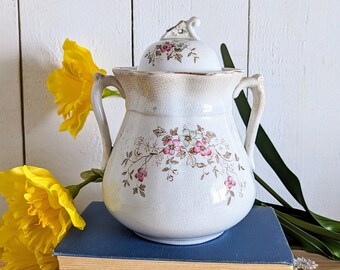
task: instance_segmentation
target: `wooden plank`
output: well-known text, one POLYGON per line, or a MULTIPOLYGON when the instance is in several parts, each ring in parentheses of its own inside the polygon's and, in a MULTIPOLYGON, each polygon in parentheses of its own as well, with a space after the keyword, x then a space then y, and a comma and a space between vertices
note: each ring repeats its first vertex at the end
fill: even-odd
POLYGON ((318 268, 316 269, 323 270, 336 270, 340 269, 340 261, 332 260, 329 259, 320 255, 306 252, 302 250, 293 250, 294 257, 303 257, 314 261, 318 264, 318 268))
MULTIPOLYGON (((22 36, 23 66, 23 75, 27 164, 47 168, 65 185, 76 184, 83 180, 79 177, 80 172, 93 168, 100 167, 102 151, 102 146, 98 128, 92 112, 89 116, 84 128, 75 141, 69 133, 58 133, 59 126, 62 121, 61 117, 57 115, 57 108, 54 104, 54 98, 48 91, 45 84, 48 74, 61 65, 63 52, 61 48, 63 41, 67 38, 74 40, 83 46, 89 48, 97 65, 107 70, 110 75, 112 66, 126 66, 131 65, 131 38, 130 1, 108 0, 98 1, 49 1, 37 0, 33 2, 29 1, 20 1, 22 36)), ((99 184, 84 189, 79 195, 76 201, 79 212, 91 201, 101 199, 101 185, 99 184)), ((109 113, 109 119, 115 127, 116 132, 124 112, 124 104, 122 99, 115 99, 105 100, 106 105, 114 107, 109 113)))
MULTIPOLYGON (((0 1, 0 43, 1 47, 0 54, 1 63, 0 68, 0 151, 0 171, 9 169, 16 166, 22 165, 23 161, 23 143, 21 121, 21 111, 19 57, 18 13, 17 1, 13 0, 7 0, 3 1, 0 1)), ((5 201, 0 195, 0 216, 5 209, 5 201)))
MULTIPOLYGON (((339 101, 340 95, 337 84, 338 72, 340 68, 340 53, 339 48, 340 24, 340 7, 337 1, 328 0, 324 1, 311 0, 299 1, 264 1, 252 0, 250 7, 250 54, 249 63, 250 73, 259 73, 264 74, 267 99, 267 103, 262 124, 289 167, 300 177, 303 191, 308 205, 316 212, 340 220, 340 185, 338 184, 340 160, 339 156, 340 150, 339 140, 340 136, 339 116, 340 112, 339 101)), ((274 188, 291 202, 293 201, 284 190, 277 178, 264 163, 263 159, 257 154, 257 172, 274 188)), ((270 198, 262 190, 258 193, 261 199, 266 200, 270 198)))

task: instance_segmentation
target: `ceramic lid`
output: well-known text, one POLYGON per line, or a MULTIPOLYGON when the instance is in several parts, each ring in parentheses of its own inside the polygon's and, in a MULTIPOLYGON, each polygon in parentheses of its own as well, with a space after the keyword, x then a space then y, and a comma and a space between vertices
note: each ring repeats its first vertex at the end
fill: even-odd
POLYGON ((152 71, 175 72, 214 72, 221 71, 221 67, 217 55, 214 50, 200 41, 195 31, 195 27, 200 26, 200 19, 193 17, 186 21, 181 21, 177 24, 166 31, 159 41, 154 43, 147 48, 143 54, 137 69, 140 71, 152 71))

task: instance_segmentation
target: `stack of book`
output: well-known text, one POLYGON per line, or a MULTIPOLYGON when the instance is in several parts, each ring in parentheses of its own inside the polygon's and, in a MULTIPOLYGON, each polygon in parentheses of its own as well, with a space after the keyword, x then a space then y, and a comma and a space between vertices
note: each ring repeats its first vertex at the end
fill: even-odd
POLYGON ((116 269, 175 270, 225 269, 252 270, 278 270, 293 269, 293 256, 274 211, 270 208, 255 206, 243 220, 214 240, 202 244, 187 246, 173 246, 152 242, 141 238, 118 222, 107 210, 102 202, 92 202, 85 210, 82 215, 87 224, 83 232, 72 227, 65 237, 55 249, 54 254, 59 259, 60 270, 73 269, 103 269, 107 270, 116 269))

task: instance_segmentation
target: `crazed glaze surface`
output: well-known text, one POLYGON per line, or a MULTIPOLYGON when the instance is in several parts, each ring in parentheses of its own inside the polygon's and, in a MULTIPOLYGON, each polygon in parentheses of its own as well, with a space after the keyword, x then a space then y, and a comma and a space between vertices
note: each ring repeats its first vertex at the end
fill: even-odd
POLYGON ((182 20, 174 26, 168 29, 165 34, 161 37, 160 41, 154 43, 147 48, 139 61, 138 70, 143 71, 187 72, 215 72, 221 70, 220 64, 217 55, 211 48, 200 41, 195 31, 195 27, 200 26, 200 19, 193 17, 186 21, 182 20))
MULTIPOLYGON (((96 80, 94 90, 102 88, 98 83, 110 77, 125 97, 127 111, 107 164, 103 182, 103 196, 105 204, 109 210, 120 222, 140 235, 151 240, 171 244, 195 244, 213 239, 245 217, 252 207, 255 197, 255 192, 252 169, 248 156, 240 139, 232 114, 232 101, 234 89, 243 79, 244 74, 237 70, 225 71, 208 74, 192 74, 156 72, 152 73, 136 71, 132 69, 114 69, 114 77, 100 75, 96 80)), ((95 101, 93 104, 96 115, 97 106, 95 101)))
POLYGON ((154 71, 187 72, 193 71, 196 72, 211 72, 220 70, 220 64, 217 55, 213 50, 203 43, 196 40, 175 39, 173 40, 165 40, 157 42, 149 46, 142 56, 140 60, 138 68, 143 71, 154 71))

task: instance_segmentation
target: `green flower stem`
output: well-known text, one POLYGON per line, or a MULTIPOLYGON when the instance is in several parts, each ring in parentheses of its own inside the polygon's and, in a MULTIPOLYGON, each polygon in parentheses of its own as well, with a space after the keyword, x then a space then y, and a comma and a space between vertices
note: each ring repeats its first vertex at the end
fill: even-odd
POLYGON ((87 185, 92 182, 98 182, 96 178, 96 180, 91 179, 87 179, 89 180, 86 180, 76 185, 67 186, 66 189, 68 189, 69 193, 70 193, 73 199, 75 199, 81 189, 87 185))
POLYGON ((94 181, 90 180, 92 179, 87 179, 89 180, 86 180, 82 182, 77 185, 79 188, 80 190, 82 188, 88 184, 94 181))

